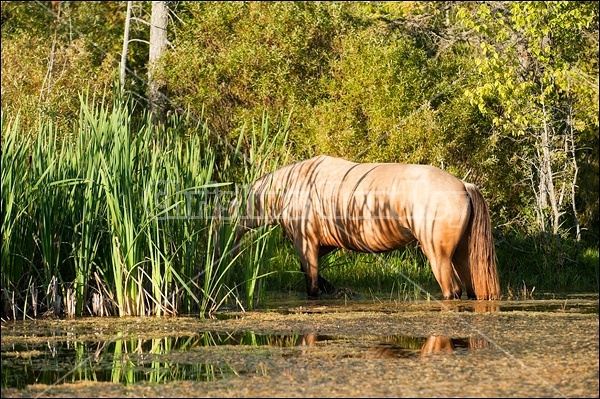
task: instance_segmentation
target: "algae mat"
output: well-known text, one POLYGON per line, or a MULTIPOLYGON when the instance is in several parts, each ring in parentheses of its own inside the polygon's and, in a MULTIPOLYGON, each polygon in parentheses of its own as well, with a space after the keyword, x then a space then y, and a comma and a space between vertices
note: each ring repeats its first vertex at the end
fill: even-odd
POLYGON ((557 299, 520 301, 427 301, 403 302, 388 300, 354 301, 308 301, 296 298, 274 300, 257 310, 248 312, 222 311, 209 320, 195 317, 155 318, 90 318, 2 322, 2 397, 401 397, 598 397, 599 382, 598 339, 598 295, 594 294, 557 299))

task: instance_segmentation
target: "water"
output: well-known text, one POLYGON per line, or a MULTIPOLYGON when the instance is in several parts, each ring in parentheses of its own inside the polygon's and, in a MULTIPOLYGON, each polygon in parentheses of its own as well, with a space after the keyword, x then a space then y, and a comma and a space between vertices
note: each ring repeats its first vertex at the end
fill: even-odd
POLYGON ((561 298, 514 301, 425 301, 421 302, 375 301, 308 301, 296 298, 268 301, 263 308, 252 312, 224 312, 209 320, 192 317, 162 318, 84 318, 73 320, 44 320, 2 323, 2 396, 74 396, 98 394, 96 385, 103 382, 101 396, 144 395, 164 394, 153 389, 169 387, 169 395, 180 396, 292 396, 598 396, 598 295, 586 295, 561 298), (303 377, 313 384, 302 384, 303 377), (362 376, 357 379, 349 379, 350 375, 362 376))
MULTIPOLYGON (((143 340, 125 340, 119 339, 101 342, 80 341, 75 337, 65 337, 63 341, 54 338, 51 342, 7 345, 2 347, 2 388, 22 388, 35 383, 52 384, 85 380, 119 382, 127 385, 143 381, 161 383, 185 380, 200 381, 209 381, 235 374, 254 372, 249 369, 234 370, 217 362, 190 361, 193 357, 188 355, 189 360, 177 363, 176 358, 186 351, 192 353, 200 347, 219 346, 266 346, 284 348, 311 346, 329 341, 344 340, 335 336, 310 334, 285 335, 279 334, 257 334, 251 331, 239 333, 224 333, 207 331, 193 336, 177 336, 143 340), (174 359, 166 361, 167 357, 174 359)), ((450 338, 442 336, 421 337, 392 335, 360 344, 370 349, 381 357, 396 358, 417 357, 435 353, 451 353, 455 351, 486 348, 489 344, 485 339, 465 338, 450 338)), ((285 351, 280 354, 286 357, 303 355, 301 351, 285 351)), ((340 357, 351 356, 340 352, 340 357)))

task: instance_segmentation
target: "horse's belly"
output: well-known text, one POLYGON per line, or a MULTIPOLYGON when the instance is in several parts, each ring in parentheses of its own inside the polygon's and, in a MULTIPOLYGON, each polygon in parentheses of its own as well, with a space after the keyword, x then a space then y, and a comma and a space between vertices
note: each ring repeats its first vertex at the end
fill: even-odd
POLYGON ((339 247, 362 252, 384 252, 393 251, 417 240, 410 229, 399 226, 390 226, 389 224, 371 223, 346 223, 337 223, 322 231, 321 240, 321 245, 339 247))

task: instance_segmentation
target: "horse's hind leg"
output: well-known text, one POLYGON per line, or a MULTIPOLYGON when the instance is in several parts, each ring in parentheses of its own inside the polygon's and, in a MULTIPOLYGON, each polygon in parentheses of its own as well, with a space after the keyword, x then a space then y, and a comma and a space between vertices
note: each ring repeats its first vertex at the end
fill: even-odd
POLYGON ((469 237, 468 232, 465 233, 458 245, 452 258, 452 262, 454 266, 459 278, 465 287, 468 298, 475 300, 476 296, 470 270, 469 249, 468 241, 469 237))
POLYGON ((434 249, 430 247, 423 247, 423 251, 429 260, 434 275, 442 291, 443 297, 445 299, 459 299, 462 294, 462 290, 455 276, 450 257, 451 251, 444 248, 438 248, 434 249))
POLYGON ((434 275, 442 290, 443 298, 446 299, 460 299, 462 293, 462 289, 454 275, 452 264, 449 258, 439 258, 433 262, 430 261, 434 275))

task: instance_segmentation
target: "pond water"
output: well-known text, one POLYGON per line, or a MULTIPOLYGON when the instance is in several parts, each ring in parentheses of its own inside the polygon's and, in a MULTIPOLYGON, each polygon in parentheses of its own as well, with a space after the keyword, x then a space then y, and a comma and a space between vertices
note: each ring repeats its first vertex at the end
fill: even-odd
POLYGON ((20 321, 2 323, 2 397, 105 397, 144 396, 278 397, 391 396, 431 397, 450 396, 537 397, 598 397, 599 379, 598 346, 598 294, 509 301, 417 301, 405 302, 375 298, 370 300, 329 300, 309 301, 293 296, 270 298, 261 308, 249 312, 223 311, 206 320, 191 316, 169 318, 88 318, 20 321))

